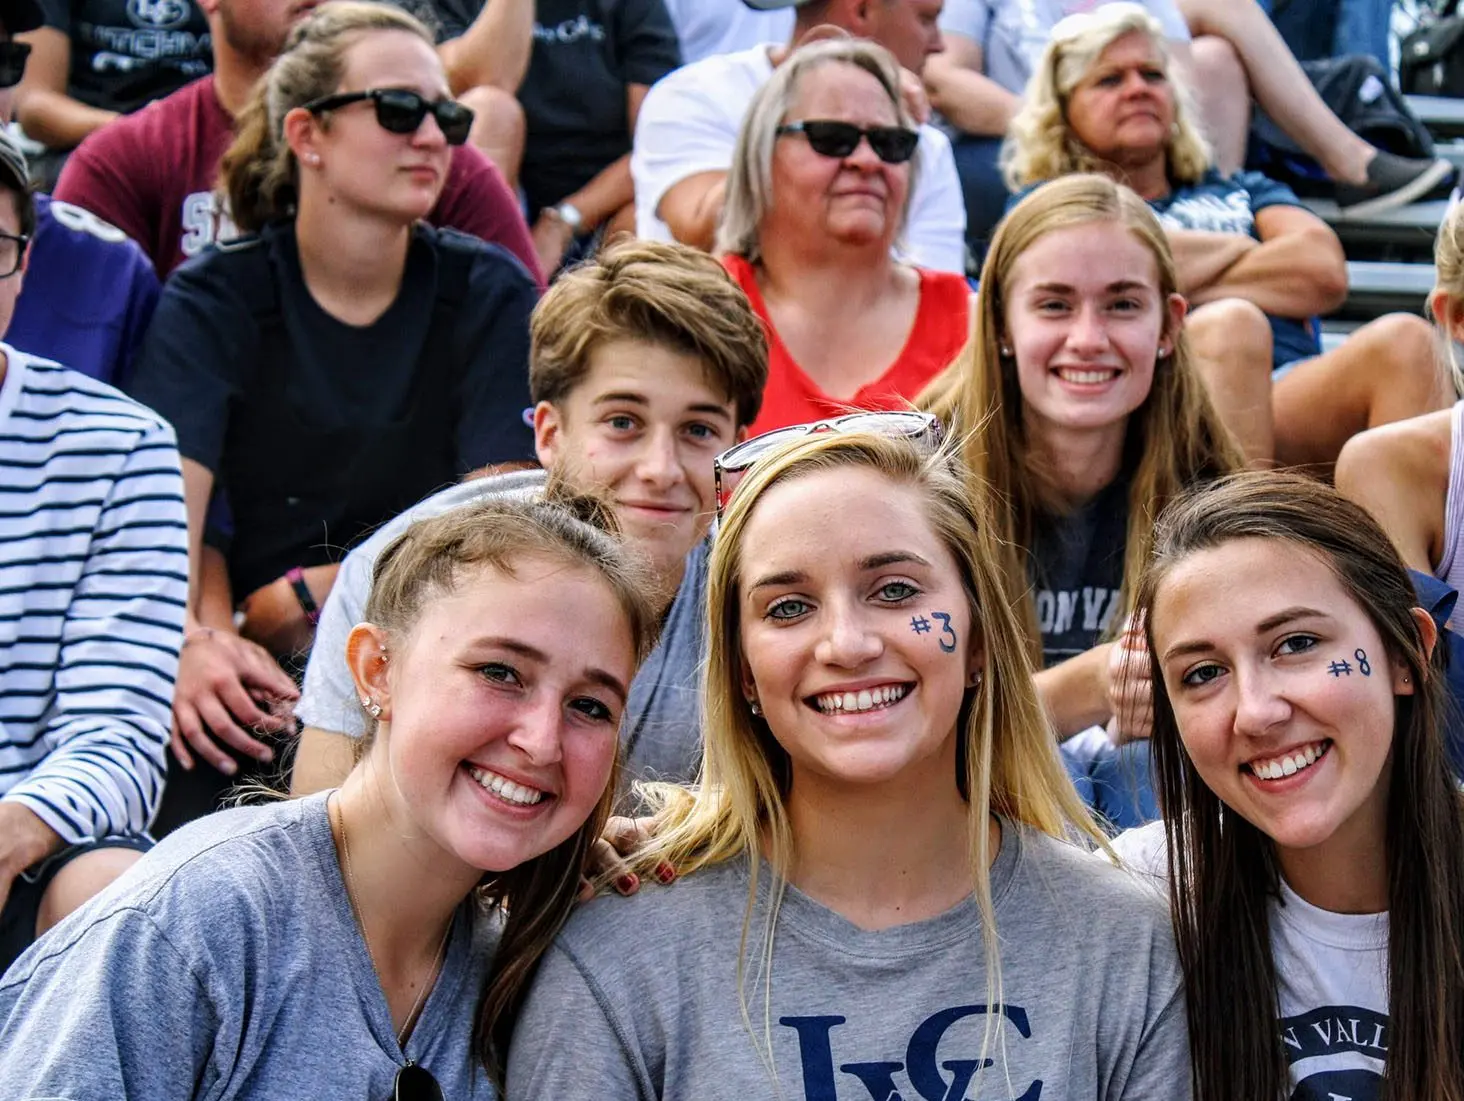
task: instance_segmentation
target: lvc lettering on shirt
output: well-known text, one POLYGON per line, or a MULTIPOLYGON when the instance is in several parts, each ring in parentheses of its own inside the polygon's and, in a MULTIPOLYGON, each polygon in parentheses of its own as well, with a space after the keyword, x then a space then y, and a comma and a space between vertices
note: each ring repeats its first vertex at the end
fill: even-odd
MULTIPOLYGON (((982 1039, 989 1007, 984 1004, 949 1007, 926 1018, 912 1033, 902 1062, 888 1057, 866 1062, 849 1062, 849 1056, 857 1053, 840 1050, 836 1065, 837 1029, 849 1019, 838 1015, 779 1018, 779 1025, 796 1031, 801 1062, 804 1101, 838 1101, 835 1069, 860 1081, 873 1101, 962 1101, 978 1072, 995 1064, 992 1058, 982 1058, 982 1039), (953 1051, 951 1043, 937 1056, 937 1051, 953 1025, 968 1018, 980 1018, 974 1029, 961 1029, 961 1040, 969 1050, 953 1051), (901 1080, 907 1080, 913 1094, 902 1092, 901 1080)), ((1023 1040, 1031 1037, 1030 1021, 1024 1008, 1007 1004, 999 1007, 1009 1052, 1011 1048, 1011 1027, 1023 1040)), ((1010 1101, 1039 1101, 1044 1084, 1038 1079, 1010 1101)), ((992 1050, 1003 1050, 996 1036, 992 1035, 992 1050)), ((1004 1076, 995 1070, 991 1076, 1000 1081, 1004 1076)))
POLYGON ((1106 631, 1119 603, 1120 590, 1088 586, 1078 590, 1057 590, 1040 589, 1036 594, 1036 606, 1039 629, 1043 636, 1060 635, 1072 630, 1078 613, 1082 614, 1082 631, 1089 633, 1106 631))
POLYGON ((1388 1016, 1362 1007, 1325 1006, 1304 1014, 1283 1019, 1281 1023, 1283 1044, 1289 1063, 1356 1051, 1382 1060, 1387 1054, 1388 1016))

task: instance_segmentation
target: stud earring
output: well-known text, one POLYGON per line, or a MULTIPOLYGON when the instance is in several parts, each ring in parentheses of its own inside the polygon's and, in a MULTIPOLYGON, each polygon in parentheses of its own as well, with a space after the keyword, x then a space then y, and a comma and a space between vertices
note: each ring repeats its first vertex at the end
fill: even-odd
POLYGON ((999 347, 999 353, 1002 357, 1011 358, 1014 353, 1011 346, 1003 343, 999 347))
POLYGON ((306 159, 309 164, 313 166, 317 166, 321 163, 321 159, 319 155, 311 152, 306 159))
POLYGON ((1157 359, 1163 359, 1168 358, 1171 353, 1171 349, 1164 347, 1160 347, 1157 352, 1157 359))
POLYGON ((379 719, 382 713, 382 707, 376 700, 363 697, 360 702, 363 707, 373 719, 379 719))
POLYGON ((759 701, 754 697, 748 697, 747 702, 751 711, 754 716, 761 717, 763 713, 759 701))
POLYGON ((983 680, 983 672, 978 669, 973 672, 968 680, 968 686, 974 688, 979 688, 983 680))

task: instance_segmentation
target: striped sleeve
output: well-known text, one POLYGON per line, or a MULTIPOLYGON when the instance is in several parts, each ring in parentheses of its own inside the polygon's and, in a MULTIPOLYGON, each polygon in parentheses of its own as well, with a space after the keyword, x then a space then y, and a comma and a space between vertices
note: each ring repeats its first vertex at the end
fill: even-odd
POLYGON ((187 533, 180 464, 172 428, 150 416, 129 452, 123 457, 101 503, 79 575, 60 611, 58 648, 53 691, 36 733, 47 750, 3 796, 25 805, 68 842, 147 828, 160 800, 187 591, 187 533))

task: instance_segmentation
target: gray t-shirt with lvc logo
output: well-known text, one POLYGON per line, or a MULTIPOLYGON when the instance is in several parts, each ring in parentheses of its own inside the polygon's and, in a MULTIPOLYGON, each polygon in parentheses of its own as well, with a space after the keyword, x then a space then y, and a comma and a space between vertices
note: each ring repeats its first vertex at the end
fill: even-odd
POLYGON ((748 865, 739 859, 687 877, 668 887, 649 885, 632 897, 604 896, 577 910, 545 959, 516 1029, 509 1064, 507 1101, 536 1101, 552 1097, 833 1101, 1186 1101, 1191 1096, 1188 1042, 1180 973, 1164 901, 1126 873, 1037 832, 1003 822, 1001 849, 991 873, 1002 965, 1000 1005, 989 1005, 981 920, 973 900, 932 919, 880 931, 864 930, 789 886, 776 921, 770 986, 764 986, 760 964, 769 897, 767 868, 759 877, 759 902, 746 927, 745 1010, 739 1000, 738 965, 748 894, 748 865))

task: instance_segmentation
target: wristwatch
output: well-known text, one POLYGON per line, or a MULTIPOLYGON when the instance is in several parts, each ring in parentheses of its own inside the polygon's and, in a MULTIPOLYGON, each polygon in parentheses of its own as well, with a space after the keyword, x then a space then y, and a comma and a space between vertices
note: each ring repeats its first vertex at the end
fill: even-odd
POLYGON ((564 202, 552 208, 555 216, 573 231, 578 231, 583 224, 584 220, 583 214, 577 207, 570 203, 564 202))

